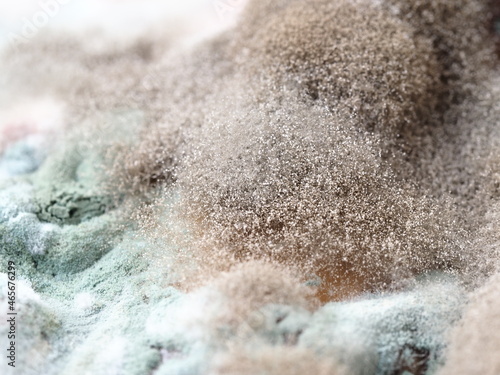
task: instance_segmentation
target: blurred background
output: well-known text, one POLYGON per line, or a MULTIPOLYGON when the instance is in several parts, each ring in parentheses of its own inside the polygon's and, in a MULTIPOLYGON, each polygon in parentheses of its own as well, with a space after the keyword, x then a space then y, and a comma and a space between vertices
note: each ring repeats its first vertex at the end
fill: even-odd
MULTIPOLYGON (((38 37, 52 34, 72 36, 72 40, 85 41, 85 46, 98 49, 120 44, 127 45, 143 35, 158 35, 158 40, 164 39, 161 35, 168 35, 170 44, 173 36, 177 44, 190 46, 233 25, 247 0, 0 0, 0 51, 8 62, 16 48, 22 46, 24 51, 38 48, 38 37)), ((6 83, 9 73, 0 68, 0 129, 0 156, 7 145, 24 138, 28 134, 46 133, 61 128, 64 103, 56 102, 51 96, 41 97, 16 96, 6 83)), ((0 161, 0 178, 5 172, 0 161)))
POLYGON ((139 34, 149 29, 177 28, 192 35, 206 35, 227 27, 233 23, 245 0, 109 0, 0 0, 0 48, 13 41, 25 42, 43 30, 63 32, 86 32, 90 30, 98 30, 114 37, 129 38, 139 34))

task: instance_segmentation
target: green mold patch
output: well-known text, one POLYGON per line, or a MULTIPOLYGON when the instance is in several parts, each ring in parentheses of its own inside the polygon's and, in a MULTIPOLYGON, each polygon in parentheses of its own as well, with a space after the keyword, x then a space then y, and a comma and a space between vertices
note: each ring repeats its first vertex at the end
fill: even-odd
POLYGON ((44 204, 40 203, 36 214, 41 221, 53 223, 61 225, 76 225, 102 215, 114 206, 111 198, 103 196, 86 196, 78 192, 59 192, 55 198, 44 204))
POLYGON ((37 267, 38 271, 54 275, 64 275, 78 273, 91 266, 95 263, 105 254, 112 249, 117 238, 123 230, 114 221, 113 217, 110 215, 99 217, 76 226, 66 226, 62 228, 56 244, 48 250, 45 255, 35 255, 34 258, 37 263, 37 267))
POLYGON ((27 245, 20 236, 12 236, 10 229, 6 224, 0 224, 0 247, 2 251, 0 253, 0 259, 1 263, 0 268, 0 272, 6 272, 7 264, 9 260, 16 259, 17 271, 20 275, 29 275, 33 274, 35 268, 35 263, 27 248, 27 245))

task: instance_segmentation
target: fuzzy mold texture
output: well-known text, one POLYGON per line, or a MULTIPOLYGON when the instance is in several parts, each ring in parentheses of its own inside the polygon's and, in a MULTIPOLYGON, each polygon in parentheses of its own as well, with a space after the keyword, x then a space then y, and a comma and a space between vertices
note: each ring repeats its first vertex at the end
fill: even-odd
POLYGON ((1 15, 0 40, 0 346, 0 373, 8 375, 411 375, 500 375, 500 64, 500 4, 494 0, 192 0, 182 5, 128 0, 121 3, 48 0, 39 3, 53 27, 40 27, 41 11, 26 19, 25 30, 18 35, 8 30, 13 20, 1 15), (99 12, 106 13, 102 30, 77 26, 99 12), (201 16, 209 8, 213 18, 201 16))

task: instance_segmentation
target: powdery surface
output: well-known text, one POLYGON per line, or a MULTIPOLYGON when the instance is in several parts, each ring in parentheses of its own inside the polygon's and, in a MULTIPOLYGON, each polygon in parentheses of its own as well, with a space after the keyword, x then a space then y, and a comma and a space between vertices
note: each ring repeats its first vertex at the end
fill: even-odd
POLYGON ((500 291, 500 275, 496 274, 487 281, 485 285, 475 292, 469 305, 465 310, 463 318, 453 332, 446 364, 439 374, 480 374, 491 375, 500 373, 499 344, 498 331, 500 327, 500 309, 498 298, 500 291))

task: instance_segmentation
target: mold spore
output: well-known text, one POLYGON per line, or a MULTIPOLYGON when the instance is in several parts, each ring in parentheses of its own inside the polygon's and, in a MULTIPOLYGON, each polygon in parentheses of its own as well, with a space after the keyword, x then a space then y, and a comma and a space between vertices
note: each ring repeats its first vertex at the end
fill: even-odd
POLYGON ((430 117, 437 107, 442 86, 439 80, 441 69, 429 39, 416 35, 411 25, 394 17, 371 1, 318 1, 304 2, 293 2, 282 10, 271 12, 264 22, 252 14, 259 12, 261 5, 256 0, 249 5, 249 17, 242 19, 243 35, 250 34, 249 40, 241 38, 242 45, 251 51, 243 57, 255 61, 258 71, 264 71, 275 87, 297 87, 301 94, 335 109, 344 108, 348 115, 357 119, 361 128, 385 130, 387 134, 400 132, 404 127, 414 126, 430 117))

